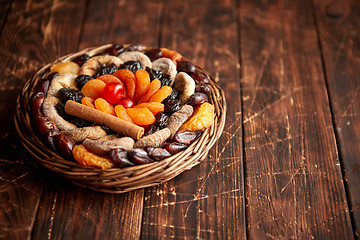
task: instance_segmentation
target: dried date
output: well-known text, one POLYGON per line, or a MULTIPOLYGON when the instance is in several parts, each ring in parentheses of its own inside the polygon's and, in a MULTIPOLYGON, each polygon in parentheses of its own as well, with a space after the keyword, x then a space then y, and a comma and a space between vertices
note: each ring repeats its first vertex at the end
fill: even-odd
POLYGON ((138 148, 134 148, 128 152, 128 157, 130 161, 136 164, 144 164, 153 162, 153 160, 144 149, 138 148))

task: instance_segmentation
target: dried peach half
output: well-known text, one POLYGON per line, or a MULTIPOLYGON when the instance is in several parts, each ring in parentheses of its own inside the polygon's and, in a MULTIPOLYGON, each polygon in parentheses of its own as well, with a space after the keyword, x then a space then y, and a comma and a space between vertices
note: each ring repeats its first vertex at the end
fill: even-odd
POLYGON ((160 89, 161 85, 161 81, 156 79, 154 79, 150 84, 147 91, 145 95, 141 97, 141 99, 137 102, 140 103, 148 102, 151 97, 160 89))
POLYGON ((130 117, 127 113, 125 107, 122 105, 116 105, 115 108, 115 112, 117 117, 125 121, 127 121, 133 123, 132 119, 130 117))
POLYGON ((143 126, 150 125, 154 123, 155 123, 155 117, 151 111, 147 108, 127 108, 126 111, 127 113, 135 124, 143 126))
POLYGON ((106 85, 104 82, 98 79, 92 79, 94 80, 89 80, 83 87, 81 90, 82 93, 87 97, 93 98, 94 99, 102 97, 102 94, 104 89, 106 85))
POLYGON ((135 86, 136 88, 135 81, 135 76, 133 72, 127 69, 120 69, 113 73, 113 75, 120 79, 125 86, 126 88, 127 96, 133 99, 135 91, 135 86))
POLYGON ((213 123, 214 117, 214 107, 211 103, 206 102, 195 108, 194 112, 191 118, 180 127, 179 131, 183 130, 190 131, 195 131, 202 130, 202 129, 210 127, 213 123))
POLYGON ((169 86, 164 86, 160 88, 157 92, 153 94, 149 100, 149 102, 161 102, 166 98, 172 93, 172 88, 169 86))
POLYGON ((78 145, 74 146, 72 151, 74 159, 79 162, 80 165, 92 167, 97 168, 104 170, 108 169, 113 167, 114 165, 110 159, 110 157, 104 156, 99 156, 89 151, 82 145, 78 145))
POLYGON ((164 104, 157 102, 148 102, 144 103, 141 103, 133 107, 136 108, 144 108, 144 107, 150 110, 153 114, 154 115, 155 115, 160 112, 163 111, 164 111, 164 104))
POLYGON ((97 109, 103 112, 116 116, 114 106, 104 99, 102 98, 97 98, 94 103, 96 109, 97 109))

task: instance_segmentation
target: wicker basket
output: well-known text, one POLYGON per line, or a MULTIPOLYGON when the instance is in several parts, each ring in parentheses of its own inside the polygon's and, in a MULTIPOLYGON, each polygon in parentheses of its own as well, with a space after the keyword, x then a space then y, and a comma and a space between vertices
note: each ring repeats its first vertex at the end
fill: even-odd
MULTIPOLYGON (((215 106, 215 113, 214 124, 209 128, 194 142, 185 150, 163 160, 147 164, 134 166, 123 168, 113 168, 106 170, 102 170, 80 166, 76 161, 65 159, 47 148, 39 139, 32 129, 28 108, 30 98, 39 79, 48 73, 52 64, 47 65, 37 72, 34 77, 25 84, 17 100, 17 104, 15 114, 15 125, 21 141, 24 146, 35 158, 40 165, 50 170, 59 174, 63 177, 82 187, 91 189, 97 191, 109 193, 121 193, 130 191, 137 189, 156 185, 169 180, 186 170, 190 169, 198 164, 206 158, 209 150, 222 133, 224 127, 226 116, 226 104, 224 94, 222 90, 215 82, 208 73, 198 67, 197 68, 209 78, 212 91, 209 101, 215 106)), ((94 48, 89 48, 77 53, 68 55, 58 59, 55 61, 70 61, 74 58, 85 53, 92 56, 111 46, 110 44, 94 48)))

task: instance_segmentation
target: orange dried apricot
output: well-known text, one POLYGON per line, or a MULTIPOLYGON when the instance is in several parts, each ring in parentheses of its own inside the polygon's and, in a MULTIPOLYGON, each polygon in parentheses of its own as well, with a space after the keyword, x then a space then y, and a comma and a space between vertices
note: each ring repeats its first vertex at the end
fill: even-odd
POLYGON ((191 118, 180 127, 179 132, 180 130, 193 131, 197 131, 206 128, 210 127, 213 123, 214 113, 214 107, 211 103, 206 102, 195 108, 194 112, 191 118))
POLYGON ((162 50, 163 56, 164 57, 171 59, 175 64, 182 58, 182 55, 179 53, 173 50, 172 50, 165 48, 159 48, 162 50))
POLYGON ((114 106, 104 99, 102 98, 97 98, 94 103, 96 109, 97 109, 101 111, 116 116, 114 106))
POLYGON ((160 89, 161 85, 161 81, 156 79, 154 79, 150 84, 146 93, 138 102, 139 103, 141 103, 148 102, 150 98, 151 98, 154 93, 155 93, 160 89))
POLYGON ((115 112, 117 117, 125 121, 127 121, 133 123, 132 119, 130 117, 127 113, 125 107, 121 105, 116 105, 115 108, 115 112))
POLYGON ((104 82, 98 79, 93 79, 91 80, 90 80, 85 84, 81 90, 82 93, 87 97, 93 98, 94 99, 102 97, 102 93, 106 85, 104 82))
POLYGON ((157 102, 145 102, 147 103, 142 103, 135 106, 133 107, 136 108, 144 108, 144 107, 150 110, 153 114, 154 115, 155 115, 160 112, 163 111, 164 111, 164 104, 157 102))
POLYGON ((113 167, 114 165, 110 159, 110 157, 104 156, 99 156, 89 151, 82 144, 80 145, 76 145, 74 146, 72 151, 74 159, 79 162, 80 165, 90 167, 98 168, 104 170, 108 169, 113 167))
POLYGON ((127 113, 135 124, 144 126, 145 125, 150 125, 154 123, 155 123, 155 117, 152 113, 148 108, 127 108, 126 111, 127 113))
POLYGON ((102 81, 106 84, 111 82, 115 82, 122 83, 120 79, 113 75, 105 74, 106 75, 102 75, 96 78, 97 79, 101 80, 102 81))
POLYGON ((160 88, 157 92, 152 95, 148 102, 161 102, 171 94, 172 90, 173 89, 169 86, 164 86, 160 88))
POLYGON ((142 69, 135 71, 136 87, 136 91, 135 91, 133 100, 136 102, 146 93, 150 84, 150 77, 147 71, 143 69, 142 69))
POLYGON ((85 97, 83 98, 82 98, 81 102, 82 104, 92 108, 95 108, 94 103, 95 100, 89 97, 85 97))
POLYGON ((127 69, 120 69, 113 73, 114 77, 115 76, 119 79, 120 79, 123 84, 124 84, 126 88, 127 96, 132 99, 133 99, 135 91, 136 86, 135 83, 135 76, 133 72, 127 69))
POLYGON ((53 72, 58 72, 59 74, 70 73, 77 75, 78 75, 80 70, 80 66, 77 63, 73 62, 59 62, 54 64, 50 67, 50 71, 53 72))

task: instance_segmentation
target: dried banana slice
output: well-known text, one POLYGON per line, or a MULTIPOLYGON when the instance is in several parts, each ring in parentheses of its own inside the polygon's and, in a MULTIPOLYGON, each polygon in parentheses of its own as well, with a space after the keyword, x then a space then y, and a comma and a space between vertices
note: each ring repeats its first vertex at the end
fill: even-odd
POLYGON ((155 60, 152 64, 152 68, 155 70, 160 71, 164 74, 166 74, 170 75, 170 78, 173 79, 176 77, 177 71, 176 65, 175 65, 173 61, 168 58, 163 58, 165 57, 155 60))
POLYGON ((114 64, 118 67, 124 62, 118 58, 118 57, 110 55, 105 55, 103 56, 97 56, 93 57, 88 60, 81 66, 79 75, 87 75, 92 76, 96 74, 104 63, 106 65, 108 66, 112 64, 114 64))
POLYGON ((179 72, 176 76, 174 82, 174 88, 178 90, 180 93, 179 98, 182 102, 186 103, 189 99, 191 95, 195 93, 196 84, 193 78, 188 75, 187 73, 183 72, 179 72))
POLYGON ((52 80, 47 93, 48 98, 49 96, 58 97, 58 91, 63 88, 69 88, 78 89, 75 81, 76 75, 69 73, 64 73, 66 74, 62 74, 56 77, 52 80))
POLYGON ((95 140, 105 136, 108 134, 99 126, 91 126, 89 127, 77 128, 75 129, 63 131, 61 132, 63 133, 71 138, 77 143, 85 140, 86 139, 91 139, 95 140))
POLYGON ((52 96, 45 98, 43 105, 43 112, 44 116, 51 118, 57 127, 61 130, 72 130, 77 128, 77 126, 63 119, 58 113, 55 107, 56 104, 59 103, 60 100, 57 98, 52 96))
POLYGON ((95 153, 96 154, 103 155, 108 153, 111 149, 118 148, 128 151, 132 149, 135 142, 132 138, 128 137, 123 137, 121 138, 117 138, 109 140, 104 140, 98 139, 100 140, 95 140, 85 139, 82 144, 91 151, 95 153))
POLYGON ((145 70, 146 67, 148 67, 152 68, 152 63, 149 57, 143 53, 135 51, 128 51, 130 52, 125 52, 121 54, 118 56, 123 62, 132 61, 140 61, 140 62, 145 70))

